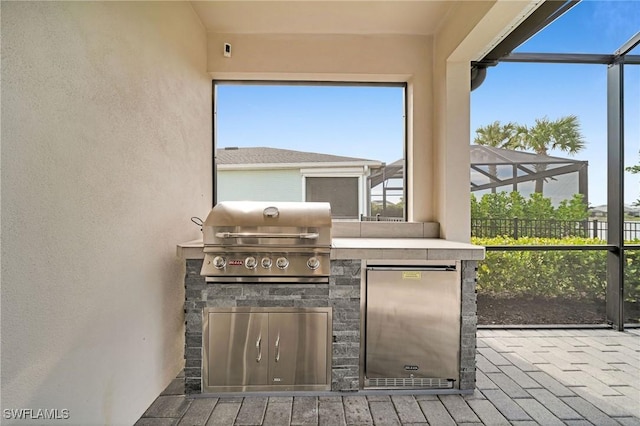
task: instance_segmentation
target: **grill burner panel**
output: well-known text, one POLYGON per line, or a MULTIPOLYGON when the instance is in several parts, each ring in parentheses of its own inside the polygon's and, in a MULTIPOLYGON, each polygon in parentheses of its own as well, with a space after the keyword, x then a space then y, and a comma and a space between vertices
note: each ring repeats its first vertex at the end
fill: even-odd
MULTIPOLYGON (((265 277, 283 278, 287 277, 292 278, 298 277, 303 278, 322 278, 322 281, 327 281, 330 269, 330 259, 328 253, 316 253, 254 252, 225 252, 217 253, 206 253, 201 274, 206 275, 208 281, 223 281, 235 277, 249 278, 253 279, 265 277), (312 268, 317 262, 318 266, 314 269, 312 268), (222 264, 225 266, 216 267, 222 264)), ((248 281, 243 279, 238 281, 248 281)))

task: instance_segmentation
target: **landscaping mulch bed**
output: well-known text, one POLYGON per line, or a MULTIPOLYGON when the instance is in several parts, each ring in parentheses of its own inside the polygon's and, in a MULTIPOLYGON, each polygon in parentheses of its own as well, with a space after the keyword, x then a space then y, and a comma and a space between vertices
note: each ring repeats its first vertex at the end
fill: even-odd
MULTIPOLYGON (((604 301, 596 301, 588 299, 576 299, 529 297, 500 297, 478 294, 477 301, 478 325, 541 325, 592 324, 606 324, 606 307, 604 301)), ((640 303, 625 303, 625 323, 640 323, 640 303)))

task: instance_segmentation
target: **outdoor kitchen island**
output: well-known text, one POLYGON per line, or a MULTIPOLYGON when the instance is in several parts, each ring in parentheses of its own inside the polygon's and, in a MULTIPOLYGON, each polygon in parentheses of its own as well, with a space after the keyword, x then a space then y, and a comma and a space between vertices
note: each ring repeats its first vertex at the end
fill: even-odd
MULTIPOLYGON (((438 393, 471 391, 475 385, 476 309, 475 286, 477 261, 484 259, 484 248, 468 244, 449 241, 437 238, 439 231, 437 223, 384 223, 334 222, 330 256, 330 273, 328 283, 245 283, 241 282, 227 283, 207 282, 201 274, 204 256, 202 240, 178 245, 178 254, 186 263, 185 290, 185 389, 187 394, 209 393, 203 386, 203 312, 208 309, 239 309, 251 308, 268 309, 329 308, 332 316, 329 346, 330 379, 326 391, 366 391, 363 374, 364 354, 363 336, 366 327, 363 317, 366 307, 366 270, 369 265, 412 269, 437 265, 457 265, 459 289, 455 294, 459 297, 458 311, 459 341, 457 353, 451 353, 448 357, 457 359, 458 375, 448 386, 408 386, 402 383, 382 388, 389 392, 411 389, 438 393)), ((413 383, 413 371, 407 371, 406 377, 413 383)), ((415 366, 406 366, 405 370, 414 370, 415 366)), ((292 391, 284 386, 282 391, 292 391)))

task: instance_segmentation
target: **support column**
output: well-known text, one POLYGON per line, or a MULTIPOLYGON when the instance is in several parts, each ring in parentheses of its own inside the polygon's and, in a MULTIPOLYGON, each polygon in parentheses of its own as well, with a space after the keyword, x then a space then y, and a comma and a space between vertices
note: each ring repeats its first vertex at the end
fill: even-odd
POLYGON ((578 193, 583 195, 583 201, 586 207, 589 205, 588 190, 588 163, 584 162, 580 168, 578 172, 578 193))
POLYGON ((436 161, 434 165, 437 201, 436 219, 440 223, 441 237, 454 241, 469 242, 471 233, 470 224, 470 150, 469 145, 470 123, 470 97, 469 62, 456 62, 446 61, 440 70, 443 74, 437 74, 437 79, 441 75, 442 80, 437 85, 438 100, 436 104, 437 111, 435 147, 435 157, 436 161))
POLYGON ((608 66, 607 75, 608 156, 607 237, 607 243, 614 246, 614 250, 607 252, 607 274, 606 313, 607 321, 611 323, 613 327, 619 331, 624 329, 623 303, 624 297, 624 247, 623 230, 624 212, 623 208, 624 180, 624 131, 623 62, 620 60, 608 66))

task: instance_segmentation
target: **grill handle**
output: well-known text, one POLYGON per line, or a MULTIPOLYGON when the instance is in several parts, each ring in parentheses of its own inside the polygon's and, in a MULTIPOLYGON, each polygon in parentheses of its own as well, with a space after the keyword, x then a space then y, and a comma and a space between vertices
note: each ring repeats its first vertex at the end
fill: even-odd
POLYGON ((219 232, 214 235, 218 238, 288 238, 311 239, 317 239, 320 235, 317 233, 261 233, 243 232, 239 233, 231 232, 219 232))
POLYGON ((261 342, 262 338, 261 334, 260 334, 257 339, 256 344, 257 353, 256 362, 260 362, 262 357, 261 348, 261 342))

